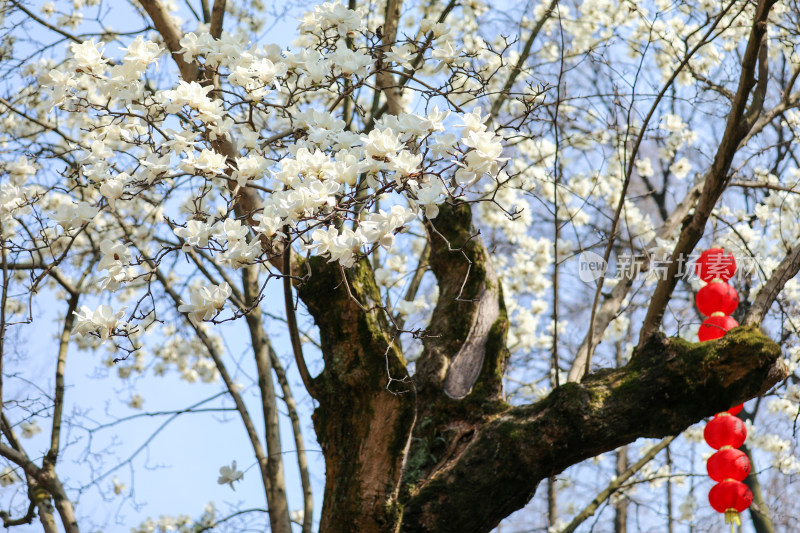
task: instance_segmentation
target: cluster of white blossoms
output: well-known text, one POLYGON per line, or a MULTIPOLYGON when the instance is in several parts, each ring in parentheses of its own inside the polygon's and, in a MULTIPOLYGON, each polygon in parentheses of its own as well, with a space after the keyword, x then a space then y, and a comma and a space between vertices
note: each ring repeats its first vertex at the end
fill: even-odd
POLYGON ((75 312, 75 324, 73 330, 73 334, 84 336, 91 334, 99 336, 104 343, 108 338, 119 330, 127 330, 127 323, 121 320, 125 313, 125 308, 121 309, 115 312, 111 306, 105 305, 101 305, 94 310, 85 305, 75 312))
POLYGON ((101 258, 97 266, 98 270, 106 270, 108 275, 101 279, 101 288, 113 291, 118 289, 123 281, 130 279, 135 276, 136 272, 135 268, 129 266, 132 259, 132 254, 129 248, 125 244, 105 239, 100 244, 101 258))
MULTIPOLYGON (((166 341, 153 350, 153 354, 157 362, 152 368, 152 372, 157 376, 166 375, 169 370, 174 369, 179 373, 181 379, 189 383, 201 382, 206 383, 216 382, 219 372, 214 363, 208 355, 207 349, 195 334, 187 337, 179 335, 174 326, 168 325, 162 327, 159 333, 166 341)), ((221 338, 206 324, 198 325, 218 353, 223 353, 225 348, 221 338)), ((140 374, 145 369, 137 369, 140 374)))
POLYGON ((364 245, 377 244, 388 250, 392 248, 395 238, 395 232, 405 228, 405 224, 415 219, 415 214, 411 211, 395 204, 388 213, 382 210, 365 215, 364 220, 360 226, 354 231, 346 227, 340 230, 334 226, 315 229, 311 236, 311 243, 304 246, 304 250, 310 251, 329 256, 331 261, 338 261, 342 266, 347 267, 353 266, 359 251, 364 245))
POLYGON ((791 440, 783 438, 774 433, 764 431, 763 429, 756 426, 749 420, 746 421, 747 435, 746 444, 752 448, 757 448, 766 452, 772 456, 772 465, 782 473, 788 475, 800 473, 800 462, 794 453, 794 448, 791 440))
POLYGON ((232 293, 231 288, 226 281, 221 284, 208 286, 196 284, 190 287, 190 303, 181 305, 177 308, 179 312, 188 314, 190 320, 197 322, 210 320, 218 314, 223 308, 225 303, 232 293))
MULTIPOLYGON (((98 215, 127 214, 138 194, 160 184, 170 186, 180 174, 193 176, 182 189, 189 193, 189 203, 195 207, 188 221, 173 220, 171 232, 182 240, 182 251, 202 250, 211 254, 218 264, 234 268, 265 261, 264 239, 300 238, 300 250, 317 252, 346 267, 378 245, 388 250, 395 244, 395 235, 421 216, 437 217, 437 204, 449 196, 460 196, 484 177, 497 177, 504 162, 502 136, 487 130, 485 113, 479 107, 450 119, 435 107, 424 115, 409 113, 382 117, 369 132, 360 136, 346 129, 346 122, 315 109, 298 107, 291 122, 266 108, 259 113, 261 121, 274 117, 277 127, 296 128, 299 135, 284 157, 269 159, 258 147, 260 134, 246 125, 235 125, 225 110, 225 101, 212 93, 213 86, 179 80, 177 87, 148 94, 142 85, 130 84, 123 94, 111 87, 121 79, 130 81, 158 62, 163 50, 156 44, 139 38, 123 50, 124 56, 111 68, 102 43, 88 42, 73 45, 67 70, 53 69, 49 75, 52 103, 65 109, 90 107, 94 121, 107 125, 95 130, 80 157, 83 172, 95 187, 97 201, 60 202, 50 218, 68 232, 91 227, 98 215), (269 190, 254 216, 256 239, 240 219, 229 218, 220 202, 227 183, 216 178, 232 178, 240 188, 254 185, 269 190), (385 208, 362 214, 344 225, 340 222, 379 197, 390 204, 385 208), (233 138, 240 149, 250 151, 232 158, 220 152, 220 143, 231 143, 233 138), (139 169, 129 168, 118 153, 138 153, 139 169), (457 165, 452 183, 439 177, 440 168, 457 165), (158 128, 146 130, 156 143, 138 143, 145 123, 158 128), (124 125, 113 123, 114 117, 136 115, 124 125), (217 205, 210 212, 199 206, 205 202, 217 205), (205 135, 191 126, 191 120, 205 128, 205 135), (461 136, 453 134, 460 120, 461 136), (183 129, 173 130, 176 118, 183 129)), ((351 51, 337 41, 292 53, 270 45, 257 50, 239 35, 224 34, 217 40, 201 32, 187 34, 181 41, 184 60, 199 60, 207 67, 228 68, 227 81, 242 91, 242 96, 267 102, 270 91, 280 94, 309 87, 328 76, 363 77, 371 56, 343 57, 351 51), (359 68, 347 67, 353 61, 359 68)), ((105 240, 99 269, 107 271, 101 289, 117 291, 136 274, 129 266, 132 256, 123 245, 105 240)), ((365 30, 359 17, 335 3, 318 8, 302 27, 323 26, 347 34, 365 30)), ((195 320, 208 320, 218 312, 223 292, 207 287, 191 289, 190 302, 180 308, 195 320)))
MULTIPOLYGON (((0 163, 0 220, 5 239, 41 251, 44 261, 66 257, 59 267, 72 282, 90 271, 73 330, 78 347, 107 350, 106 364, 130 385, 147 370, 158 376, 173 372, 186 382, 213 383, 220 375, 205 346, 176 325, 188 318, 221 354, 227 350, 211 324, 225 320, 234 292, 235 270, 256 265, 262 277, 274 274, 270 256, 288 240, 297 253, 322 256, 347 268, 372 253, 376 279, 388 308, 409 327, 423 326, 439 294, 427 273, 417 294, 405 294, 426 242, 421 221, 439 217, 439 204, 457 198, 475 200, 476 226, 491 252, 509 316, 510 376, 523 369, 514 401, 544 397, 555 374, 546 367, 553 341, 553 272, 560 267, 562 369, 586 330, 586 320, 564 321, 564 314, 585 312, 585 288, 574 285, 574 256, 582 249, 597 250, 606 242, 610 217, 620 200, 628 164, 634 159, 633 180, 624 200, 617 244, 644 249, 657 259, 672 250, 676 235, 657 233, 662 221, 651 200, 661 182, 666 185, 664 207, 668 212, 705 168, 717 138, 709 127, 720 107, 707 112, 697 101, 726 99, 714 91, 716 68, 727 72, 747 34, 754 10, 750 4, 724 14, 713 42, 701 45, 647 125, 640 124, 661 84, 694 46, 722 6, 705 0, 694 5, 657 0, 654 5, 614 0, 586 0, 573 7, 563 5, 542 25, 530 58, 518 66, 519 51, 552 2, 541 0, 520 20, 519 44, 480 30, 484 1, 461 2, 445 22, 437 2, 414 3, 401 18, 400 40, 384 50, 377 32, 384 10, 351 9, 332 1, 310 10, 299 23, 300 36, 290 47, 252 42, 244 31, 224 32, 215 40, 206 25, 184 26, 178 55, 215 80, 178 79, 163 43, 151 35, 70 44, 67 60, 44 59, 28 72, 47 89, 31 96, 30 115, 66 136, 53 152, 74 158, 74 169, 55 179, 48 158, 28 155, 0 163), (164 341, 119 363, 109 339, 138 327, 164 341), (402 111, 372 120, 374 112, 388 106, 385 96, 374 96, 378 58, 393 69, 402 111), (634 95, 626 92, 630 78, 602 71, 626 53, 644 67, 634 95), (183 300, 175 306, 147 294, 160 273, 183 300), (242 194, 257 198, 252 212, 240 211, 242 194), (635 157, 629 151, 640 132, 645 140, 635 157), (35 221, 31 237, 21 230, 20 220, 35 221), (520 75, 510 91, 504 84, 512 72, 520 75), (512 94, 496 111, 495 97, 512 94), (553 233, 554 219, 561 224, 558 239, 553 233), (524 117, 542 105, 532 122, 524 117)), ((739 196, 715 210, 712 232, 726 248, 761 257, 766 275, 777 266, 776 243, 794 243, 800 236, 797 194, 776 190, 761 194, 744 208, 739 196)), ((628 314, 657 279, 651 277, 622 303, 623 312, 605 330, 597 358, 607 357, 613 346, 630 355, 636 322, 628 314)), ((800 63, 786 25, 770 24, 770 65, 800 63)), ((752 438, 753 445, 773 454, 775 466, 783 472, 796 472, 784 438, 764 433, 752 438)), ((796 170, 750 172, 745 162, 734 177, 783 186, 800 181, 796 170)), ((796 413, 797 391, 790 387, 769 403, 776 417, 796 413)), ((134 531, 191 530, 189 517, 163 517, 134 531)), ((39 133, 1 116, 2 130, 24 140, 39 133)), ((784 306, 800 300, 800 282, 786 284, 784 306)), ((785 126, 800 132, 800 114, 790 109, 784 115, 785 126)), ((229 4, 225 27, 231 29, 244 8, 229 4)), ((234 463, 219 478, 231 486, 241 475, 234 463)), ((138 410, 145 398, 132 392, 121 401, 138 410)), ((80 24, 80 12, 57 20, 66 29, 80 24)), ((787 363, 796 370, 800 352, 787 349, 787 363)), ((23 436, 34 436, 39 428, 32 422, 20 426, 23 436)), ((59 10, 49 2, 42 7, 43 17, 54 17, 59 10)), ((778 4, 770 17, 784 17, 786 7, 778 4)), ((607 278, 602 298, 617 280, 607 278)), ((665 474, 655 465, 648 475, 665 474)), ((687 499, 685 516, 695 509, 687 499)))
POLYGON ((131 528, 131 533, 193 533, 200 530, 213 528, 217 523, 217 510, 213 502, 211 502, 204 506, 204 510, 201 516, 196 520, 187 515, 179 515, 175 516, 163 515, 156 520, 149 518, 144 521, 136 527, 131 528))

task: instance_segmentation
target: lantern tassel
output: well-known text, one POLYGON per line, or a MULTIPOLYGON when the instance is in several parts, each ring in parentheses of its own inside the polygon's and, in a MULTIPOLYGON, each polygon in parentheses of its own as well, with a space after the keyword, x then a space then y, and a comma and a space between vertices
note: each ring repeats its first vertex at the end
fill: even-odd
POLYGON ((734 509, 729 509, 725 511, 725 523, 731 525, 731 532, 734 533, 734 525, 741 526, 741 523, 738 511, 734 509))

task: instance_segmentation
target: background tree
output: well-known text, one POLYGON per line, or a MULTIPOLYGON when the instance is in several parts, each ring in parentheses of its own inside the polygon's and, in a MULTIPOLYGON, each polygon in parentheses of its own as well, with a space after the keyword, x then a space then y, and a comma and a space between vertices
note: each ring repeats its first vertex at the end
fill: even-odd
MULTIPOLYGON (((302 15, 295 40, 271 45, 263 33, 298 14, 289 5, 282 14, 257 3, 140 0, 124 6, 89 2, 35 5, 11 0, 4 8, 3 180, 0 184, 2 408, 0 454, 7 463, 0 482, 11 487, 3 516, 6 527, 39 521, 46 531, 78 531, 94 525, 92 511, 80 515, 83 494, 107 486, 132 499, 136 457, 169 422, 194 412, 239 417, 263 491, 253 505, 144 522, 134 531, 269 528, 275 532, 304 531, 490 531, 547 485, 545 509, 535 527, 572 532, 612 498, 617 513, 608 530, 633 530, 626 516, 636 482, 664 483, 666 529, 692 517, 674 502, 678 479, 701 463, 691 444, 671 438, 709 415, 769 391, 771 412, 797 416, 795 316, 800 262, 797 186, 798 24, 796 3, 771 0, 723 2, 542 2, 491 10, 482 1, 326 3, 302 15), (99 421, 70 402, 69 348, 105 353, 105 364, 125 380, 131 409, 143 407, 137 388, 165 373, 204 383, 209 396, 188 406, 99 421), (741 326, 718 341, 694 345, 698 320, 691 298, 699 283, 686 274, 692 252, 716 242, 740 257, 741 326), (559 513, 560 472, 617 448, 616 479, 575 489, 569 499, 592 495, 586 508, 559 513), (94 436, 142 417, 166 420, 126 459, 97 449, 94 436), (302 420, 296 397, 313 400, 313 426, 325 463, 324 494, 316 513, 302 420), (52 314, 56 306, 59 332, 43 374, 31 375, 26 343, 52 314), (577 272, 592 249, 614 267, 590 283, 580 283, 577 272), (40 433, 39 418, 48 426, 46 449, 34 451, 19 439, 40 433), (63 454, 76 449, 84 472, 64 478, 63 454), (285 458, 297 459, 300 494, 289 494, 285 458), (643 437, 664 439, 630 457, 630 444, 643 437), (650 462, 664 450, 665 464, 656 470, 650 462), (642 272, 621 268, 633 258, 642 272)), ((784 474, 800 471, 789 441, 770 434, 751 438, 784 474)), ((752 527, 769 532, 781 503, 757 492, 752 527)), ((243 463, 221 467, 218 483, 234 488, 243 482, 243 463)), ((743 415, 752 420, 760 411, 758 400, 743 415)))

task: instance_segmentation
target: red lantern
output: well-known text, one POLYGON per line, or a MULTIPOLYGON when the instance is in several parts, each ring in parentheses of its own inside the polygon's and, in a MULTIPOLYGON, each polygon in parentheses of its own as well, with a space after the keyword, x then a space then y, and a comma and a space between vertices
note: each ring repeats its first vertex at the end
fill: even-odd
POLYGON ((739 300, 736 290, 727 283, 723 282, 712 282, 698 290, 696 297, 696 304, 699 311, 706 316, 710 316, 716 312, 720 312, 726 315, 732 314, 738 306, 739 300))
POLYGON ((739 405, 727 410, 728 413, 732 415, 737 415, 741 412, 743 408, 743 404, 739 404, 739 405))
POLYGON ((746 485, 739 481, 735 481, 725 480, 712 487, 709 493, 709 502, 716 511, 721 513, 725 513, 725 523, 741 525, 738 514, 749 507, 753 498, 752 493, 746 485))
POLYGON ((751 465, 749 459, 745 453, 740 450, 731 448, 726 448, 718 451, 707 461, 707 471, 710 477, 714 480, 720 482, 730 479, 738 481, 742 481, 746 478, 750 471, 751 465))
POLYGON ((707 443, 713 448, 718 450, 724 446, 729 446, 733 448, 739 448, 745 441, 747 434, 746 428, 744 424, 739 418, 729 415, 726 411, 715 416, 706 426, 704 433, 704 437, 707 443))
POLYGON ((725 335, 726 332, 739 325, 736 320, 729 316, 711 316, 704 320, 699 329, 698 333, 698 337, 701 342, 720 338, 725 335))
POLYGON ((702 253, 696 262, 695 268, 697 273, 702 280, 708 282, 716 278, 726 281, 732 277, 736 269, 736 263, 733 254, 720 248, 712 248, 702 253))

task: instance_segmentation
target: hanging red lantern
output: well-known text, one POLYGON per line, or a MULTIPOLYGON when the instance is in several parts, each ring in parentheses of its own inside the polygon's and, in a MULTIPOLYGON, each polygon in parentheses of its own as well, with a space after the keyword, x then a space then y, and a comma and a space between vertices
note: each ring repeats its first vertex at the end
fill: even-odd
POLYGON ((734 288, 727 283, 719 281, 715 282, 712 282, 700 289, 696 296, 696 304, 699 311, 706 316, 710 316, 716 312, 720 312, 726 315, 732 314, 738 306, 739 302, 738 294, 734 288))
POLYGON ((701 342, 720 338, 725 335, 726 332, 739 325, 737 321, 730 316, 712 315, 704 320, 698 331, 698 337, 701 342))
POLYGON ((704 437, 707 443, 713 448, 718 450, 725 446, 729 446, 735 448, 739 448, 745 441, 747 434, 746 428, 744 424, 740 419, 725 412, 715 416, 706 426, 704 433, 704 437))
POLYGON ((707 466, 707 472, 712 479, 719 482, 729 479, 738 481, 742 481, 746 478, 750 471, 751 465, 748 457, 743 451, 732 448, 725 448, 718 451, 708 459, 707 466))
POLYGON ((736 263, 733 254, 720 248, 712 248, 703 252, 697 260, 695 266, 697 273, 702 280, 708 282, 714 279, 719 279, 726 281, 734 275, 736 268, 736 263))
POLYGON ((741 412, 743 408, 743 404, 740 404, 727 410, 728 413, 732 415, 737 415, 741 412))
POLYGON ((709 493, 709 502, 716 511, 721 513, 725 513, 725 523, 741 525, 738 514, 748 508, 751 503, 753 498, 752 493, 746 485, 739 481, 725 480, 712 487, 709 493))

